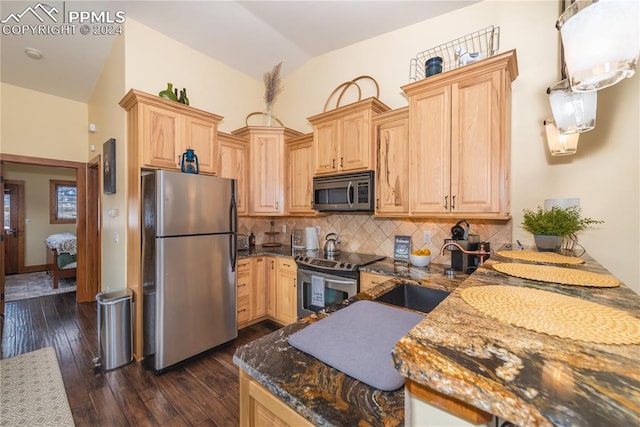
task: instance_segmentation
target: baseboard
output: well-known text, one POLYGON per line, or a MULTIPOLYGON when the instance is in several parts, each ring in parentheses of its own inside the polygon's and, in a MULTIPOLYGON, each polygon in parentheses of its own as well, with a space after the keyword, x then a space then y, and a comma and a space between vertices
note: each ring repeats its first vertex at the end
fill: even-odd
POLYGON ((45 265, 24 266, 22 273, 32 273, 36 272, 47 271, 47 265, 45 264, 45 265))

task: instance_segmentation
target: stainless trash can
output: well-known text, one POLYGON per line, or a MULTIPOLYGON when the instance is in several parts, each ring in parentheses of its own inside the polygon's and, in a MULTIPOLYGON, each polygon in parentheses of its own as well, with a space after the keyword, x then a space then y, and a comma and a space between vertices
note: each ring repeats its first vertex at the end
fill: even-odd
POLYGON ((104 370, 111 370, 132 362, 132 301, 133 293, 128 289, 109 291, 98 293, 96 297, 98 305, 98 357, 94 359, 95 367, 100 367, 104 370))

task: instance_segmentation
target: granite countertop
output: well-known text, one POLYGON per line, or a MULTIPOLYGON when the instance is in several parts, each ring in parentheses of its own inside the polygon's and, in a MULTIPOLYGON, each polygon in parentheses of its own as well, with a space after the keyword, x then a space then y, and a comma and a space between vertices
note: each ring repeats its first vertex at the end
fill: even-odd
MULTIPOLYGON (((435 390, 463 401, 520 425, 595 426, 640 425, 640 345, 603 345, 564 339, 511 326, 483 315, 464 302, 458 291, 453 293, 397 344, 393 352, 396 367, 402 375, 435 390)), ((640 296, 623 284, 616 288, 592 288, 549 284, 507 276, 492 269, 491 265, 497 262, 517 262, 494 255, 459 287, 497 285, 524 286, 580 298, 622 310, 638 318, 640 311, 640 296)), ((588 255, 582 255, 586 263, 575 268, 610 274, 588 255)))
MULTIPOLYGON (((244 371, 314 424, 325 426, 360 425, 404 425, 404 394, 402 389, 392 392, 382 392, 353 379, 289 345, 287 339, 292 333, 360 299, 371 299, 405 282, 453 292, 442 303, 396 345, 392 353, 398 372, 411 380, 520 425, 561 426, 640 425, 640 345, 601 345, 558 338, 507 325, 482 314, 466 304, 456 290, 472 286, 494 285, 525 286, 581 298, 623 310, 636 317, 640 311, 640 296, 623 284, 616 288, 589 288, 548 284, 507 276, 492 269, 494 262, 520 262, 494 255, 470 277, 457 272, 455 280, 443 276, 445 266, 431 263, 427 268, 410 267, 385 260, 363 267, 361 271, 391 276, 390 280, 324 311, 301 320, 238 349, 233 361, 244 371)), ((279 252, 272 248, 259 248, 246 256, 272 255, 294 257, 290 247, 281 247, 279 252)), ((585 253, 585 264, 574 267, 607 274, 605 269, 585 253)))
MULTIPOLYGON (((307 419, 319 426, 373 425, 400 426, 404 424, 404 392, 402 388, 392 392, 386 392, 376 389, 350 377, 289 345, 287 340, 290 335, 340 309, 362 299, 369 300, 409 280, 390 277, 389 281, 324 310, 316 315, 312 315, 237 349, 233 359, 240 368, 307 419)), ((452 290, 461 282, 445 278, 441 272, 436 273, 424 271, 422 283, 438 289, 452 290)), ((415 284, 419 282, 408 281, 415 284)))
POLYGON ((247 250, 238 250, 238 258, 241 259, 263 256, 290 257, 291 258, 300 255, 304 254, 306 252, 303 250, 294 249, 288 245, 283 245, 275 247, 267 247, 260 245, 256 245, 256 246, 247 250))

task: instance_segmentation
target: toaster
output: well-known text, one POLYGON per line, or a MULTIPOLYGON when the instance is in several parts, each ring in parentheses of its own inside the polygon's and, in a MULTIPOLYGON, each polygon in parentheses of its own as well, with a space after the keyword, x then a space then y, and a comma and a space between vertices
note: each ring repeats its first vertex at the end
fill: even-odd
POLYGON ((248 250, 250 247, 249 240, 249 236, 245 234, 242 234, 238 233, 237 236, 237 250, 248 250))

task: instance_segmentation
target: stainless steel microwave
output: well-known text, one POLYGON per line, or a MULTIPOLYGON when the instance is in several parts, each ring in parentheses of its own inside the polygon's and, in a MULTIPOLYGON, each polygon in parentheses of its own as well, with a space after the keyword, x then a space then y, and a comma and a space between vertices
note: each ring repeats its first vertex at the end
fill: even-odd
POLYGON ((374 171, 363 172, 326 176, 313 177, 313 195, 314 209, 318 211, 332 212, 372 212, 374 209, 374 199, 375 195, 374 186, 374 171))

